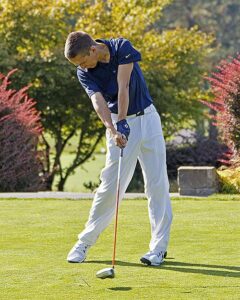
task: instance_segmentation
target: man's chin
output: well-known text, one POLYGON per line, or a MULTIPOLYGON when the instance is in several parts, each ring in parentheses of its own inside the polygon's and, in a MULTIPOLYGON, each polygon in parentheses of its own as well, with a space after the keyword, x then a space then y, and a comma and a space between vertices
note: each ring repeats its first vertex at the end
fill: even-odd
POLYGON ((88 69, 92 69, 96 67, 98 65, 96 64, 92 65, 90 65, 90 66, 86 68, 88 69))

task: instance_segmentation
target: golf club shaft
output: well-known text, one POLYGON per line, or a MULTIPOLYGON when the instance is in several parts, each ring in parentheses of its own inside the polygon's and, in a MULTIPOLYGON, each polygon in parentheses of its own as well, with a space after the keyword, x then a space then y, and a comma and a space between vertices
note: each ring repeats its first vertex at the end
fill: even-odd
POLYGON ((117 184, 116 201, 115 217, 114 234, 114 240, 113 251, 112 264, 113 269, 115 265, 116 249, 117 231, 118 217, 119 199, 120 191, 120 181, 121 169, 123 153, 123 148, 121 148, 120 151, 118 167, 117 184))

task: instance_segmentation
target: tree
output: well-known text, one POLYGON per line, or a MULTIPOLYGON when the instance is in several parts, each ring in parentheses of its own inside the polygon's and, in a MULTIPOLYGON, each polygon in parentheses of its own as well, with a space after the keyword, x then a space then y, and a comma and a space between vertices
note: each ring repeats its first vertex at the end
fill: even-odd
POLYGON ((42 141, 47 155, 45 165, 45 175, 48 175, 47 179, 47 186, 50 191, 55 177, 58 176, 57 188, 62 191, 69 175, 73 173, 76 167, 82 164, 91 156, 104 133, 103 127, 91 107, 90 101, 80 87, 76 77, 76 70, 70 66, 64 57, 63 52, 64 45, 67 34, 73 30, 70 20, 76 15, 73 11, 68 18, 67 11, 68 6, 65 1, 61 1, 57 4, 53 4, 52 1, 45 0, 36 2, 8 0, 10 1, 2 1, 0 5, 2 12, 0 16, 0 35, 6 50, 3 54, 5 59, 1 61, 1 69, 6 71, 14 66, 18 66, 19 72, 15 75, 16 89, 23 84, 33 83, 29 92, 32 97, 38 99, 37 104, 38 109, 42 111, 42 122, 45 129, 45 133, 42 137, 42 141), (78 136, 78 143, 75 152, 75 156, 70 165, 66 168, 63 167, 61 158, 64 150, 67 145, 73 136, 78 136), (46 133, 54 139, 54 147, 50 146, 46 133), (5 64, 6 60, 9 60, 9 65, 5 64))
POLYGON ((40 175, 41 169, 40 154, 37 149, 38 138, 42 130, 39 113, 35 107, 36 102, 28 97, 27 92, 28 87, 24 87, 18 91, 9 89, 7 88, 10 83, 9 78, 16 70, 12 70, 7 76, 0 74, 1 83, 0 86, 0 167, 0 191, 4 192, 31 191, 37 191, 40 189, 44 189, 43 176, 40 175))
MULTIPOLYGON (((210 59, 205 61, 212 69, 220 59, 229 55, 233 55, 239 50, 240 44, 240 29, 239 25, 240 19, 240 3, 234 0, 214 0, 210 1, 194 0, 179 0, 174 2, 164 10, 164 15, 157 24, 162 30, 171 29, 182 27, 192 29, 195 25, 203 32, 214 34, 216 38, 214 44, 216 49, 211 54, 210 59)), ((218 133, 216 126, 213 126, 211 119, 209 119, 208 130, 209 138, 214 138, 216 141, 218 133)), ((203 119, 197 120, 197 132, 203 132, 203 127, 206 127, 203 119)), ((214 116, 215 112, 210 109, 210 114, 214 116)), ((210 87, 206 85, 206 90, 210 87)))
POLYGON ((240 29, 239 25, 240 19, 240 2, 233 0, 214 0, 210 1, 194 0, 180 0, 176 1, 173 1, 171 5, 166 8, 164 15, 158 24, 163 29, 174 29, 180 27, 191 28, 197 25, 202 32, 213 33, 216 38, 215 44, 217 48, 216 51, 212 52, 212 65, 216 64, 216 62, 228 55, 234 55, 239 50, 240 44, 240 29))
POLYGON ((211 86, 211 90, 214 96, 212 102, 201 101, 206 105, 218 113, 214 118, 215 123, 220 130, 222 138, 229 147, 231 151, 231 155, 232 159, 230 162, 234 164, 240 164, 240 54, 237 57, 230 60, 225 60, 221 61, 220 65, 216 67, 216 72, 213 72, 211 77, 208 77, 208 81, 210 82, 211 86))
POLYGON ((190 31, 186 29, 168 30, 161 33, 156 27, 156 23, 162 15, 163 9, 170 4, 170 0, 136 0, 82 1, 78 0, 53 2, 49 0, 44 0, 35 2, 7 0, 2 0, 0 6, 0 37, 6 51, 0 51, 0 55, 5 57, 0 66, 4 70, 17 66, 20 71, 16 77, 19 85, 32 83, 31 96, 38 99, 37 106, 42 112, 42 120, 45 130, 54 138, 54 154, 45 134, 43 140, 48 156, 45 171, 48 176, 48 188, 51 189, 54 178, 58 174, 58 189, 62 190, 67 179, 74 169, 83 163, 91 156, 104 133, 104 129, 93 110, 85 94, 80 88, 76 78, 75 72, 63 56, 64 43, 68 33, 72 31, 81 29, 86 31, 94 37, 102 37, 123 36, 130 39, 134 46, 141 51, 143 59, 142 66, 157 107, 161 114, 164 127, 165 136, 169 137, 180 128, 198 115, 200 106, 196 99, 202 97, 201 86, 201 75, 204 71, 201 66, 203 60, 210 51, 211 37, 193 28, 190 31), (74 135, 79 135, 79 140, 77 148, 75 158, 67 168, 63 168, 61 157, 66 146, 74 135), (3 63, 8 60, 10 64, 3 63), (53 154, 53 162, 50 161, 53 154))

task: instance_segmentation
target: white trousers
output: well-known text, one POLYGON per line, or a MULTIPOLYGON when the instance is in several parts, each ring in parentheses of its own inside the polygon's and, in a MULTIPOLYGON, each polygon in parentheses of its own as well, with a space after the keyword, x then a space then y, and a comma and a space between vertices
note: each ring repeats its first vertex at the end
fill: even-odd
MULTIPOLYGON (((127 121, 130 127, 130 132, 129 139, 123 153, 120 187, 120 198, 121 200, 132 178, 136 165, 138 159, 140 163, 143 173, 146 194, 148 199, 148 208, 151 227, 151 240, 149 245, 150 251, 166 251, 168 245, 172 215, 171 205, 169 195, 169 185, 166 164, 166 152, 160 117, 153 104, 145 109, 145 114, 141 116, 128 116, 127 121)), ((110 223, 114 215, 115 211, 119 149, 115 144, 107 130, 106 135, 107 151, 106 164, 101 173, 101 183, 95 195, 90 212, 88 221, 85 226, 85 229, 78 235, 79 239, 89 245, 93 245, 101 233, 110 223)), ((111 114, 114 126, 117 121, 117 114, 111 114)))

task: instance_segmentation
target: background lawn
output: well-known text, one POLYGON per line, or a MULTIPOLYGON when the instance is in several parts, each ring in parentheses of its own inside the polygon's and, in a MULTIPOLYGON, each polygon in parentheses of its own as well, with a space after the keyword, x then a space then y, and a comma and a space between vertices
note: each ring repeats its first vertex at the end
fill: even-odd
MULTIPOLYGON (((105 153, 106 149, 104 136, 102 140, 98 145, 94 153, 89 160, 88 160, 82 165, 76 168, 74 173, 69 176, 64 187, 64 191, 73 192, 91 192, 90 190, 84 187, 84 183, 88 183, 90 180, 94 183, 98 183, 99 179, 100 173, 105 164, 106 155, 105 153)), ((70 166, 75 157, 75 154, 78 143, 78 136, 75 136, 71 139, 71 143, 67 145, 61 157, 61 161, 63 168, 70 166)), ((44 135, 52 148, 54 145, 54 141, 52 137, 48 134, 44 135)), ((54 179, 53 190, 57 190, 56 186, 59 179, 58 176, 54 179)), ((53 160, 53 153, 51 156, 53 160)))
POLYGON ((66 255, 76 240, 77 234, 83 227, 92 201, 88 200, 73 201, 67 200, 0 200, 0 228, 1 234, 0 279, 1 299, 68 299, 72 300, 77 299, 137 299, 236 299, 240 299, 239 267, 240 259, 239 224, 240 198, 236 196, 233 198, 224 196, 220 198, 216 195, 207 199, 172 199, 174 216, 171 239, 166 262, 161 267, 147 267, 139 264, 139 258, 148 248, 150 230, 148 221, 147 200, 124 200, 120 208, 118 244, 117 249, 117 257, 116 278, 101 280, 96 278, 95 274, 99 269, 110 266, 112 252, 113 224, 103 233, 95 246, 90 251, 86 263, 80 264, 67 264, 66 255))
MULTIPOLYGON (((100 153, 96 153, 95 155, 86 162, 85 161, 84 166, 80 166, 76 168, 75 173, 69 176, 66 182, 65 186, 64 191, 71 192, 91 192, 90 190, 84 187, 84 183, 89 183, 87 182, 92 181, 94 183, 99 183, 99 179, 101 170, 104 167, 105 163, 105 154, 100 153)), ((75 156, 71 153, 65 152, 62 157, 63 162, 63 166, 66 167, 70 165, 75 156)), ((57 190, 56 185, 57 180, 58 182, 58 177, 55 177, 54 186, 53 185, 53 190, 57 190)))

